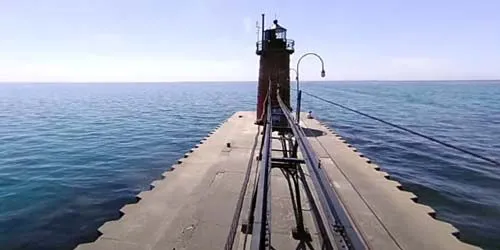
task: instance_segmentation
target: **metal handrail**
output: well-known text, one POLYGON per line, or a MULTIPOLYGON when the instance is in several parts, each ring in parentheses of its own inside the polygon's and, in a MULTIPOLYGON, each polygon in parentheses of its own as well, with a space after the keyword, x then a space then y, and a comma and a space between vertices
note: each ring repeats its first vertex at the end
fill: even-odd
POLYGON ((263 144, 262 147, 259 177, 258 182, 258 187, 256 199, 256 214, 252 226, 251 250, 267 250, 271 249, 271 239, 270 232, 271 222, 270 218, 271 214, 271 180, 270 176, 271 172, 271 157, 272 147, 271 143, 272 135, 272 120, 270 91, 271 84, 266 98, 266 120, 264 124, 263 144))
POLYGON ((289 50, 293 51, 294 50, 295 42, 295 41, 291 39, 287 39, 286 42, 286 49, 289 50))
POLYGON ((367 249, 366 244, 350 219, 342 204, 338 195, 334 192, 326 175, 320 165, 320 162, 308 140, 298 121, 294 120, 289 109, 278 94, 277 96, 279 104, 285 116, 296 139, 296 141, 301 151, 312 181, 325 214, 327 218, 327 222, 330 229, 327 235, 331 242, 334 242, 333 233, 344 232, 346 236, 346 241, 348 241, 348 247, 354 249, 367 249))
MULTIPOLYGON (((267 50, 268 42, 270 41, 266 40, 256 41, 256 50, 257 52, 261 52, 265 50, 267 50)), ((295 41, 291 39, 284 39, 285 45, 285 50, 288 51, 294 51, 295 41)))

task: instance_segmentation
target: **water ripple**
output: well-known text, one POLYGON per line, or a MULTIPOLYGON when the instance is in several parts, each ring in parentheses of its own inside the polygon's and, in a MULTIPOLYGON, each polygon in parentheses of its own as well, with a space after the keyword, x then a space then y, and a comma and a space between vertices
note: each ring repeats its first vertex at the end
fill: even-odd
MULTIPOLYGON (((97 235, 96 229, 106 221, 118 218, 120 209, 124 204, 134 202, 136 193, 149 189, 149 184, 219 123, 237 110, 255 110, 255 83, 221 84, 194 84, 9 84, 0 86, 0 249, 72 249, 77 243, 93 240, 97 235)), ((452 223, 460 229, 464 240, 491 249, 500 249, 500 198, 500 173, 498 169, 487 164, 402 132, 338 109, 318 101, 304 97, 304 108, 312 110, 324 121, 337 130, 349 141, 411 191, 418 195, 420 202, 430 205, 438 211, 438 218, 452 223)), ((499 157, 500 147, 500 99, 500 84, 406 84, 377 82, 372 84, 349 83, 341 84, 304 83, 304 89, 325 97, 492 157, 499 157)))
MULTIPOLYGON (((406 189, 418 195, 420 202, 432 206, 438 213, 438 218, 454 224, 461 232, 462 240, 490 249, 500 249, 500 200, 498 194, 500 190, 500 169, 490 164, 422 139, 388 127, 384 125, 322 103, 306 96, 303 105, 306 109, 314 110, 320 118, 336 129, 352 144, 377 163, 395 179, 401 182, 406 189)), ((449 142, 466 149, 494 158, 499 159, 500 126, 496 126, 499 120, 500 101, 497 97, 500 93, 500 85, 480 83, 458 84, 380 84, 376 86, 364 84, 322 84, 316 83, 303 87, 308 91, 335 101, 449 142)))

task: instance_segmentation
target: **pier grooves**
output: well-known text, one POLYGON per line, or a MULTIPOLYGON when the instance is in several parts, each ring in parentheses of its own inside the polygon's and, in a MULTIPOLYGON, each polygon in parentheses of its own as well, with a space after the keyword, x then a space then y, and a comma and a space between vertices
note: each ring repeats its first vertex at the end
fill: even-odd
POLYGON ((361 153, 359 153, 357 149, 350 144, 338 134, 331 128, 323 122, 319 121, 318 123, 326 130, 330 132, 338 141, 344 144, 354 152, 361 158, 364 159, 368 166, 372 167, 373 170, 377 171, 388 181, 390 181, 390 185, 395 186, 399 190, 401 194, 405 196, 410 200, 416 203, 418 208, 423 211, 432 218, 436 220, 441 223, 446 224, 449 228, 450 226, 449 233, 457 238, 459 238, 460 233, 459 230, 452 226, 452 225, 442 221, 436 219, 437 214, 435 210, 428 206, 420 203, 418 203, 418 196, 411 192, 405 190, 402 184, 395 180, 391 179, 389 174, 385 172, 381 171, 380 166, 373 164, 371 160, 361 153))

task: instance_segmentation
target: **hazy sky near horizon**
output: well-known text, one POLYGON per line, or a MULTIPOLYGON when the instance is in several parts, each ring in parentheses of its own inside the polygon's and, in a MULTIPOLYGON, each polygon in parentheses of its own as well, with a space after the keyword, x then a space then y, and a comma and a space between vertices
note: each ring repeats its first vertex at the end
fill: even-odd
MULTIPOLYGON (((490 79, 500 79, 500 0, 423 0, 415 1, 393 0, 326 0, 322 1, 248 0, 189 0, 175 1, 169 0, 0 0, 0 81, 178 81, 257 80, 258 58, 255 54, 256 25, 261 13, 266 13, 268 27, 276 15, 284 27, 288 28, 288 37, 296 40, 296 52, 292 57, 292 64, 304 52, 317 52, 325 59, 328 80, 349 80, 490 79)), ((320 63, 312 57, 301 62, 301 79, 320 80, 320 63)))

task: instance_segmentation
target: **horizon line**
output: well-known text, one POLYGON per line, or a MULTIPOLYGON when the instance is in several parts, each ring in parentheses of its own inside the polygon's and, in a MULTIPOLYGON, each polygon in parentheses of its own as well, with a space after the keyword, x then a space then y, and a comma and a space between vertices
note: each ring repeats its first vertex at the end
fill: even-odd
MULTIPOLYGON (((87 83, 94 84, 103 84, 144 83, 245 83, 258 82, 258 80, 233 80, 235 81, 225 80, 218 81, 216 80, 194 81, 186 80, 188 81, 0 81, 0 84, 21 84, 26 83, 47 84, 49 83, 56 84, 60 83, 69 84, 87 83)), ((301 80, 301 82, 353 82, 464 82, 468 81, 483 82, 500 81, 500 79, 472 79, 438 80, 434 80, 427 79, 423 80, 301 80)), ((290 80, 291 83, 296 81, 294 80, 290 80)))

